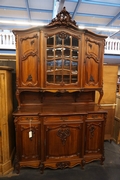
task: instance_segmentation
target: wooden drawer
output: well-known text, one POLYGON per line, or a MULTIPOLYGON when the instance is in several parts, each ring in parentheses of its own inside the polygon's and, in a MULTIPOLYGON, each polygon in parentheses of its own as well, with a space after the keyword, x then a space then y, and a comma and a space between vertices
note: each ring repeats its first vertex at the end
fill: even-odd
POLYGON ((99 113, 101 114, 95 113, 91 113, 87 115, 87 119, 103 119, 104 118, 104 114, 99 113))
POLYGON ((50 116, 44 117, 44 122, 50 121, 55 122, 53 121, 57 122, 56 121, 60 122, 69 121, 77 121, 81 120, 82 121, 84 116, 82 115, 75 115, 71 116, 50 116))
POLYGON ((20 122, 25 122, 28 123, 26 122, 30 123, 31 121, 31 123, 39 120, 39 117, 37 116, 22 116, 18 117, 17 119, 17 117, 14 119, 20 122))

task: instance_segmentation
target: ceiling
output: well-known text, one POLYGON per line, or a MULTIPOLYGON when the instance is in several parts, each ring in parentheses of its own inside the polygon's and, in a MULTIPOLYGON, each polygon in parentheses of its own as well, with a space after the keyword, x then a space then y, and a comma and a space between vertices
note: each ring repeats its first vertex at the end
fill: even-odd
POLYGON ((96 33, 100 34, 104 34, 111 37, 111 38, 115 38, 120 39, 120 0, 43 0, 0 0, 0 30, 8 29, 12 30, 13 29, 23 29, 35 26, 42 24, 48 24, 55 17, 57 13, 61 11, 63 7, 66 7, 66 9, 70 14, 72 18, 76 21, 77 25, 81 27, 82 28, 84 27, 96 33), (105 29, 100 29, 96 30, 96 28, 103 28, 105 29))

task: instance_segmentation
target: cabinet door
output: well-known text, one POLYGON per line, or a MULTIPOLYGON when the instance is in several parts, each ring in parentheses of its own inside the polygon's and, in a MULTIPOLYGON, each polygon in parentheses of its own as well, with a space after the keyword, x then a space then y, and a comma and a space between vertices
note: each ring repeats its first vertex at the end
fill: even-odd
POLYGON ((103 153, 103 146, 104 130, 104 121, 95 120, 97 121, 87 122, 85 124, 85 147, 84 154, 87 155, 95 154, 99 154, 103 153))
POLYGON ((18 82, 20 83, 19 86, 28 87, 34 87, 39 86, 40 81, 39 72, 39 60, 40 62, 39 55, 39 33, 37 32, 34 32, 30 33, 25 33, 21 35, 19 35, 19 47, 18 52, 19 56, 18 60, 19 60, 18 68, 19 66, 18 75, 19 80, 18 82))
MULTIPOLYGON (((17 153, 19 161, 25 161, 40 160, 40 150, 41 152, 40 143, 41 134, 40 123, 38 122, 29 122, 28 123, 29 119, 28 117, 28 122, 27 120, 26 122, 27 118, 22 118, 20 122, 16 125, 16 139, 17 149, 17 153)), ((35 119, 32 120, 35 121, 35 119)))
POLYGON ((86 36, 85 39, 85 54, 83 66, 83 87, 88 88, 97 88, 101 87, 102 89, 102 82, 103 84, 102 77, 103 76, 102 73, 103 57, 104 51, 104 41, 99 40, 94 38, 95 39, 86 36))
POLYGON ((60 32, 59 31, 54 34, 55 35, 45 34, 45 42, 46 46, 45 53, 45 87, 61 88, 70 87, 78 88, 80 82, 79 78, 80 74, 80 65, 79 63, 81 47, 80 35, 78 36, 74 34, 70 34, 70 32, 68 32, 64 31, 60 32))
POLYGON ((44 149, 46 162, 48 160, 58 160, 58 161, 63 158, 68 158, 72 157, 73 159, 76 158, 80 158, 82 155, 82 142, 83 134, 82 136, 83 130, 83 124, 79 122, 72 123, 56 124, 48 124, 44 125, 44 134, 45 142, 44 149))

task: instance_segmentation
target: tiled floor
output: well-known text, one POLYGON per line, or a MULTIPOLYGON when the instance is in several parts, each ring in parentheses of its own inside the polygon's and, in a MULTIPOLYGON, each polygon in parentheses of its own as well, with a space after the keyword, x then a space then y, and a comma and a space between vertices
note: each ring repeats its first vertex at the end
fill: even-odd
POLYGON ((26 168, 22 168, 19 175, 18 175, 14 172, 12 172, 9 174, 3 177, 0 177, 0 180, 43 180, 120 180, 120 145, 118 145, 113 142, 109 143, 111 142, 106 141, 104 144, 105 154, 105 158, 104 165, 100 165, 100 162, 98 161, 93 162, 85 165, 84 170, 81 169, 80 166, 75 167, 71 169, 68 168, 63 170, 58 169, 58 170, 45 169, 44 174, 40 174, 40 173, 39 169, 26 168))

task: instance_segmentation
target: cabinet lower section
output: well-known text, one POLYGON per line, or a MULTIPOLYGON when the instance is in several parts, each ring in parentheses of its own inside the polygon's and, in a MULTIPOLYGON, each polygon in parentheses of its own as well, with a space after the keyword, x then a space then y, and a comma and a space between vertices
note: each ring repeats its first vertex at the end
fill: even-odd
POLYGON ((55 169, 59 168, 63 169, 67 167, 73 167, 79 164, 83 168, 84 164, 96 160, 100 160, 102 164, 104 160, 104 149, 103 145, 104 141, 104 135, 106 116, 106 112, 98 112, 93 113, 85 112, 74 113, 68 114, 63 113, 59 114, 48 114, 30 115, 23 113, 22 114, 16 113, 15 116, 16 138, 16 162, 15 166, 18 174, 20 167, 27 167, 40 168, 41 172, 43 172, 45 168, 50 168, 55 169))

